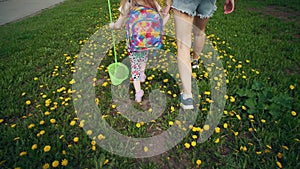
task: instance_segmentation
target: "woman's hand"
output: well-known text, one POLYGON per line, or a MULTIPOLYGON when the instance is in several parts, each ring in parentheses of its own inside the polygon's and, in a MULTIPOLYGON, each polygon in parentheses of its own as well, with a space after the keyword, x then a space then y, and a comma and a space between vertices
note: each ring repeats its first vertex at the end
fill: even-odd
POLYGON ((225 0, 224 7, 224 14, 229 14, 233 12, 234 8, 234 0, 225 0))

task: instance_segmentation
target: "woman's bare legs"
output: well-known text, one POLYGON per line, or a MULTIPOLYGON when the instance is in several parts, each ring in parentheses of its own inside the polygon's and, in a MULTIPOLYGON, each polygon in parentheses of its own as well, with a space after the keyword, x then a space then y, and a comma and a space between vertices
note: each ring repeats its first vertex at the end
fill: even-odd
POLYGON ((210 18, 206 18, 202 19, 199 17, 195 17, 194 20, 194 25, 193 32, 194 36, 193 51, 193 58, 194 60, 198 60, 200 57, 200 53, 202 52, 205 42, 206 37, 205 32, 206 25, 209 19, 210 18))
POLYGON ((192 70, 190 60, 190 59, 191 37, 193 25, 193 17, 190 16, 174 9, 175 28, 175 32, 177 40, 177 46, 178 50, 177 55, 178 67, 181 80, 183 84, 183 93, 184 91, 183 97, 186 98, 191 98, 192 96, 191 81, 192 70))

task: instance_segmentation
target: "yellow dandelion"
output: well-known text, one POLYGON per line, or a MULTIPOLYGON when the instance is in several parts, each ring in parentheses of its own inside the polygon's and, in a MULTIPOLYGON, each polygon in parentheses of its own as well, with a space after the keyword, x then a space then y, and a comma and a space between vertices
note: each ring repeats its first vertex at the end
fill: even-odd
POLYGON ((240 115, 237 114, 236 116, 238 120, 242 120, 241 119, 240 115))
POLYGON ((56 160, 52 162, 52 167, 56 168, 57 166, 58 168, 59 163, 59 162, 60 161, 56 160))
POLYGON ((144 148, 144 152, 148 152, 148 147, 146 145, 144 148))
POLYGON ((107 159, 106 159, 103 164, 105 165, 108 164, 109 160, 107 159))
POLYGON ((291 111, 292 116, 296 116, 297 115, 296 111, 291 111))
POLYGON ((75 119, 74 121, 73 119, 70 123, 71 126, 74 126, 76 123, 75 119))
POLYGON ((261 151, 257 151, 256 153, 257 155, 261 155, 263 153, 261 151))
POLYGON ((11 128, 13 128, 17 125, 15 124, 13 124, 12 123, 11 128))
POLYGON ((190 148, 190 144, 189 143, 185 143, 184 145, 188 150, 190 148))
POLYGON ((41 125, 42 125, 46 122, 43 120, 42 120, 38 123, 41 125))
POLYGON ((207 125, 204 125, 203 129, 205 130, 209 130, 210 128, 210 126, 206 124, 207 125))
POLYGON ((224 123, 223 126, 225 129, 228 128, 228 124, 226 123, 224 123))
POLYGON ((43 114, 47 116, 51 114, 49 111, 47 111, 43 114))
POLYGON ((33 144, 31 148, 33 150, 37 149, 37 144, 33 144))
POLYGON ((246 106, 242 106, 243 111, 244 110, 247 110, 247 107, 246 106))
POLYGON ((192 135, 193 140, 194 139, 197 139, 199 137, 196 135, 192 135))
POLYGON ((68 160, 67 159, 63 159, 61 162, 62 167, 63 166, 67 166, 68 164, 68 160))
POLYGON ((220 139, 218 137, 214 142, 215 144, 216 142, 216 144, 220 142, 220 139))
POLYGON ((50 123, 54 124, 55 122, 56 124, 56 120, 52 118, 51 120, 50 118, 50 123))
POLYGON ((96 146, 93 145, 92 148, 93 152, 94 151, 96 150, 96 146))
POLYGON ((141 125, 138 121, 138 123, 136 123, 136 127, 139 128, 141 127, 141 125))
POLYGON ((283 149, 288 150, 290 149, 286 146, 282 146, 283 149))
POLYGON ((281 159, 283 157, 282 153, 278 152, 277 157, 281 159))
POLYGON ((170 80, 167 79, 164 79, 163 82, 166 83, 170 80))
POLYGON ((44 148, 44 152, 49 152, 51 150, 51 146, 50 145, 46 145, 44 148))
POLYGON ((173 121, 169 121, 169 125, 171 126, 175 123, 173 121))
POLYGON ((235 102, 235 98, 232 96, 230 96, 230 102, 235 102))
POLYGON ((47 169, 51 167, 50 166, 49 163, 47 163, 43 165, 43 169, 47 169))
POLYGON ((34 127, 36 125, 34 124, 30 124, 28 127, 28 129, 30 129, 34 127))
POLYGON ((198 166, 202 164, 202 162, 199 158, 197 161, 196 159, 196 163, 198 166))
POLYGON ((261 119, 262 124, 263 123, 266 123, 266 120, 265 119, 261 119))
POLYGON ((99 141, 100 140, 106 139, 104 138, 106 137, 101 134, 100 133, 97 137, 99 141))
POLYGON ((5 119, 0 119, 0 123, 2 123, 4 120, 5 119))
POLYGON ((91 140, 91 145, 96 145, 96 141, 94 139, 92 142, 91 140))
POLYGON ((74 137, 73 140, 75 143, 79 141, 79 137, 74 137))
POLYGON ((282 168, 282 164, 278 161, 276 161, 277 166, 280 168, 282 168))
POLYGON ((26 105, 30 105, 31 103, 30 99, 29 101, 28 99, 26 102, 26 105))
POLYGON ((192 141, 191 144, 194 148, 197 144, 196 141, 192 141))
POLYGON ((220 127, 216 127, 215 130, 216 133, 220 133, 220 129, 221 131, 220 127))
POLYGON ((104 82, 102 85, 102 87, 106 87, 108 84, 108 82, 104 82))
POLYGON ((289 87, 292 91, 293 89, 294 91, 295 87, 294 85, 290 85, 289 87))
POLYGON ((115 106, 117 105, 113 104, 110 106, 114 109, 117 107, 115 106))
POLYGON ((27 155, 27 152, 23 151, 19 154, 19 156, 23 156, 27 155))
POLYGON ((75 80, 73 78, 69 83, 70 85, 71 83, 71 85, 75 83, 75 80))
POLYGON ((92 130, 88 130, 87 133, 87 135, 90 135, 94 132, 92 130))

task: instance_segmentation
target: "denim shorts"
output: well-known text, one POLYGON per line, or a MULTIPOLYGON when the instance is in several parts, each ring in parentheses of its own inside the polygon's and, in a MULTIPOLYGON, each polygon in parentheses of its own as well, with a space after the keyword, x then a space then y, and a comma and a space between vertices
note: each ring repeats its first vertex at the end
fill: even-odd
POLYGON ((173 0, 172 8, 173 8, 180 11, 185 13, 191 16, 198 16, 201 18, 210 18, 216 10, 217 9, 216 4, 216 0, 173 0))

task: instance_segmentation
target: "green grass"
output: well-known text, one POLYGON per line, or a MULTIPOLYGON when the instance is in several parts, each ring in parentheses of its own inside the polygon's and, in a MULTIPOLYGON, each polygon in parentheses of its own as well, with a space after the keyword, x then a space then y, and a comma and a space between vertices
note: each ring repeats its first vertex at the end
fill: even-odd
MULTIPOLYGON (((279 163, 285 168, 299 168, 299 157, 300 122, 299 117, 300 107, 299 96, 300 66, 298 61, 300 56, 299 39, 295 36, 300 28, 296 22, 283 20, 252 9, 272 5, 283 6, 290 10, 299 11, 299 1, 253 1, 249 2, 237 1, 235 13, 224 15, 222 9, 222 1, 218 2, 219 8, 208 24, 207 34, 220 54, 227 77, 227 98, 224 114, 219 124, 220 132, 216 131, 206 142, 186 148, 187 144, 197 140, 192 135, 199 136, 198 126, 202 129, 209 107, 208 99, 212 96, 206 92, 210 90, 209 78, 205 76, 208 71, 203 67, 194 72, 198 81, 200 100, 200 108, 199 115, 193 129, 183 141, 162 155, 143 159, 127 158, 112 154, 93 143, 99 138, 91 139, 83 129, 84 122, 77 118, 73 105, 74 98, 70 92, 73 69, 79 53, 94 32, 109 22, 108 11, 106 1, 78 0, 68 0, 35 16, 0 27, 0 78, 1 82, 0 105, 0 128, 1 132, 0 145, 0 168, 41 168, 47 164, 51 165, 56 160, 60 161, 59 168, 213 168, 278 168, 279 163), (69 160, 67 166, 60 165, 63 159, 69 160), (44 146, 51 146, 50 152, 45 152, 44 146), (196 164, 196 160, 202 160, 201 166, 196 164), (292 111, 299 114, 293 116, 292 111), (295 89, 290 89, 291 84, 295 89)), ((99 100, 99 108, 103 113, 105 120, 116 130, 125 135, 136 137, 145 137, 168 129, 171 121, 177 126, 175 119, 179 112, 178 100, 173 94, 179 95, 179 88, 174 79, 162 70, 150 69, 146 71, 148 76, 154 75, 153 79, 148 79, 142 87, 146 90, 146 101, 154 88, 166 92, 167 107, 161 116, 154 122, 136 124, 127 120, 119 114, 111 100, 110 80, 105 68, 113 61, 111 49, 107 48, 107 57, 102 61, 96 79, 96 95, 99 100)), ((167 37, 163 48, 176 52, 173 37, 167 37)), ((118 44, 119 60, 127 57, 123 42, 118 44)), ((135 104, 136 108, 151 112, 149 104, 141 105, 135 104)), ((117 11, 119 1, 113 0, 113 10, 117 11)), ((109 32, 104 32, 109 40, 109 32)), ((133 100, 133 93, 128 96, 133 100)), ((131 84, 130 91, 134 90, 131 84)), ((92 131, 92 135, 98 131, 92 131)))

